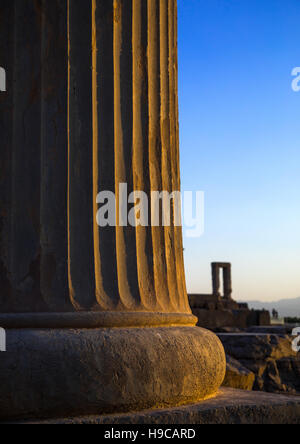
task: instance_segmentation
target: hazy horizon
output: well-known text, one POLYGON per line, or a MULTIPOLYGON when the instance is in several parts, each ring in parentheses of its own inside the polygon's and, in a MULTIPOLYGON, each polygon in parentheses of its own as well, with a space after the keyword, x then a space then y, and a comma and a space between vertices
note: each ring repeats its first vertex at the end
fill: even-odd
POLYGON ((300 66, 299 31, 300 2, 296 0, 275 0, 262 2, 258 0, 178 0, 179 40, 179 82, 182 190, 201 190, 205 192, 205 235, 199 239, 184 239, 186 271, 188 290, 197 293, 211 292, 210 261, 232 261, 234 299, 271 301, 300 297, 300 276, 299 269, 300 237, 299 232, 300 208, 299 204, 300 176, 299 172, 300 158, 300 93, 292 92, 292 68, 300 66))

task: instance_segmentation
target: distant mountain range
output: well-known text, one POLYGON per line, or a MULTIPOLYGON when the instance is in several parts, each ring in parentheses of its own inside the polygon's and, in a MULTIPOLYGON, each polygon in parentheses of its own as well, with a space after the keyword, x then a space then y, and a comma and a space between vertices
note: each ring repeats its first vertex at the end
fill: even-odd
POLYGON ((280 317, 300 317, 300 297, 295 299, 285 299, 274 302, 249 301, 248 304, 251 309, 259 309, 257 310, 264 309, 269 310, 271 313, 274 308, 278 312, 280 317))

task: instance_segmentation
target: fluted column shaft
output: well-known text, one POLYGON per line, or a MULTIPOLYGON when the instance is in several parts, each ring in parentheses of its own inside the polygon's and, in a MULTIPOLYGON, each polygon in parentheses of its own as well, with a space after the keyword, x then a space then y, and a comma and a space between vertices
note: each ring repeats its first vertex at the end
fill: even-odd
POLYGON ((187 323, 193 323, 185 286, 181 227, 168 227, 99 227, 95 218, 99 207, 96 202, 97 193, 106 190, 116 193, 118 221, 119 183, 127 183, 129 195, 133 190, 144 191, 150 196, 151 191, 175 191, 180 190, 178 133, 177 62, 177 0, 42 0, 38 2, 2 0, 0 13, 11 15, 13 27, 1 28, 1 54, 7 70, 7 94, 0 97, 1 115, 0 125, 5 128, 1 154, 2 169, 0 213, 1 217, 0 268, 0 313, 45 313, 112 312, 162 313, 184 315, 187 323))
POLYGON ((148 196, 151 191, 176 191, 180 189, 178 134, 176 0, 0 0, 0 63, 7 70, 7 93, 0 92, 0 167, 0 326, 7 330, 7 351, 0 359, 0 421, 24 418, 59 418, 116 413, 191 404, 216 394, 224 378, 226 364, 224 350, 218 338, 211 332, 195 327, 196 321, 190 310, 185 285, 181 228, 173 226, 125 226, 119 223, 121 196, 118 187, 126 182, 129 193, 143 190, 148 196), (116 199, 117 226, 99 227, 97 195, 102 191, 114 192, 116 199))

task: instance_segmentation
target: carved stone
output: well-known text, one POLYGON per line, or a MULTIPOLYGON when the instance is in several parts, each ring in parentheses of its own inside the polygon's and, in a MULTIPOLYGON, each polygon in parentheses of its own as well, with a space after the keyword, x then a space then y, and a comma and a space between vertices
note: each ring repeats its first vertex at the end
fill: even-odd
POLYGON ((197 321, 191 312, 186 292, 181 227, 98 227, 96 219, 98 193, 103 190, 116 192, 118 213, 119 183, 127 183, 129 191, 180 190, 177 79, 177 0, 42 0, 38 2, 23 0, 1 0, 0 56, 7 70, 7 92, 0 96, 1 160, 0 215, 0 325, 7 329, 7 352, 0 359, 0 417, 43 417, 57 415, 107 413, 196 402, 217 392, 225 373, 225 355, 220 341, 211 333, 194 327, 197 321))
POLYGON ((223 296, 225 300, 230 301, 232 298, 232 281, 231 264, 229 263, 223 263, 215 262, 217 263, 212 263, 212 272, 213 290, 213 294, 218 297, 221 298, 220 289, 221 284, 220 279, 220 271, 223 270, 223 274, 224 290, 223 296))

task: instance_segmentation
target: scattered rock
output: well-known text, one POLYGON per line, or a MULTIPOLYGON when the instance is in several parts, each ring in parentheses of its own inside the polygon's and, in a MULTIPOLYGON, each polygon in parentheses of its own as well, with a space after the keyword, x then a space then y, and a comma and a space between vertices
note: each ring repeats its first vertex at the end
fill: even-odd
MULTIPOLYGON (((227 354, 251 373, 255 375, 255 380, 253 384, 253 390, 270 392, 271 393, 286 393, 295 394, 300 393, 300 354, 295 353, 292 349, 292 338, 286 335, 244 333, 234 334, 218 334, 227 354)), ((232 371, 228 369, 228 379, 232 375, 232 371)), ((229 384, 233 384, 233 375, 229 380, 229 384)), ((230 385, 232 388, 237 386, 230 385)), ((228 380, 225 379, 226 385, 228 380)))
POLYGON ((252 391, 254 386, 255 378, 255 374, 250 371, 246 368, 239 362, 231 357, 227 355, 227 365, 226 376, 223 385, 225 387, 229 387, 237 389, 252 391))
POLYGON ((276 326, 270 325, 272 326, 254 326, 247 328, 247 332, 251 333, 266 334, 285 335, 289 335, 292 333, 293 327, 289 325, 276 326))
POLYGON ((217 333, 242 333, 242 330, 236 327, 221 327, 214 331, 217 333))
POLYGON ((295 357, 298 355, 292 349, 292 341, 291 337, 284 335, 261 334, 247 333, 239 333, 237 334, 233 333, 221 334, 218 335, 222 342, 227 353, 231 356, 238 360, 265 361, 270 358, 277 360, 288 357, 295 357))

